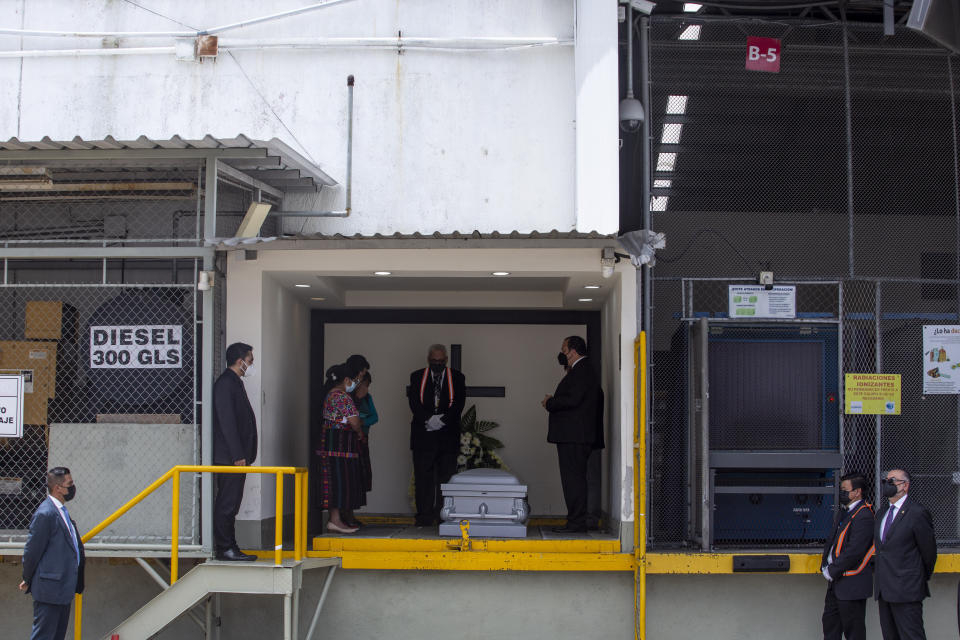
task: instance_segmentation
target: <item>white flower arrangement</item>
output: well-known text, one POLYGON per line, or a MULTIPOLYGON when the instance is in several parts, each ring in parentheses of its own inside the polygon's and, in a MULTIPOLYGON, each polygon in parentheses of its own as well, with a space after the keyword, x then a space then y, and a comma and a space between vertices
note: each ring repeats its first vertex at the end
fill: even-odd
POLYGON ((504 446, 502 442, 485 433, 499 426, 497 422, 486 420, 478 420, 476 414, 476 408, 474 404, 465 412, 461 420, 460 454, 457 459, 457 473, 476 468, 496 468, 505 469, 506 465, 494 451, 504 446))

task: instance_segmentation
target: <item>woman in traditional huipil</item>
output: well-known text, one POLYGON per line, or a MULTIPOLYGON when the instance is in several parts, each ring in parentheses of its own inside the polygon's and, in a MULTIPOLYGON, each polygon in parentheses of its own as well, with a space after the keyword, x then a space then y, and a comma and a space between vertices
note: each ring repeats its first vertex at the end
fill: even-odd
POLYGON ((320 448, 315 452, 320 460, 320 473, 318 492, 320 507, 329 511, 328 531, 339 533, 354 533, 357 529, 348 525, 341 517, 341 511, 349 512, 363 504, 364 492, 360 462, 360 437, 362 433, 362 421, 350 394, 357 386, 362 371, 357 367, 347 364, 339 364, 327 370, 325 386, 328 390, 323 403, 320 448))

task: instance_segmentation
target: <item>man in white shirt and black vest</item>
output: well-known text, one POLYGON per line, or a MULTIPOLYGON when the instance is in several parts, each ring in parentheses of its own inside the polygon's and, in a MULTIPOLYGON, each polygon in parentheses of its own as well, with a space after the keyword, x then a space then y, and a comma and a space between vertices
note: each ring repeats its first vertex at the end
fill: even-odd
POLYGON ((850 473, 842 476, 839 488, 839 512, 831 534, 827 539, 822 555, 821 572, 828 583, 822 618, 824 640, 866 640, 865 616, 866 600, 871 596, 873 587, 873 572, 871 562, 874 552, 874 517, 872 507, 863 499, 867 480, 861 473, 850 473))
POLYGON ((460 440, 460 420, 465 404, 466 385, 464 374, 447 366, 447 348, 441 344, 433 344, 428 351, 428 367, 412 372, 408 388, 408 402, 412 412, 410 446, 413 456, 417 526, 431 526, 439 522, 439 515, 442 504, 440 485, 447 482, 456 471, 460 440))

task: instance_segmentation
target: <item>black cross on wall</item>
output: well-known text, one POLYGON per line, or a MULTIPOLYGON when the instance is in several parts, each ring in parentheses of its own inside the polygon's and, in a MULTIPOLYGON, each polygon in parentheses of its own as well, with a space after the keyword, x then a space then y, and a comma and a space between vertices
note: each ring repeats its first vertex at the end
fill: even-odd
MULTIPOLYGON (((466 386, 466 397, 505 397, 505 387, 501 386, 466 386)), ((455 369, 462 372, 461 364, 462 358, 462 345, 458 344, 451 344, 450 363, 451 368, 455 369)))

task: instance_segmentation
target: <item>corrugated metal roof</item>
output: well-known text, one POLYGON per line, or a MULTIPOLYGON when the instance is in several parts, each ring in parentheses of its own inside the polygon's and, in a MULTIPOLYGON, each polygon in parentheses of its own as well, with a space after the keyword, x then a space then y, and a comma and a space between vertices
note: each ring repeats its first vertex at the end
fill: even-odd
MULTIPOLYGON (((38 141, 22 141, 15 137, 0 142, 0 159, 4 152, 79 151, 162 150, 214 150, 237 149, 263 149, 265 162, 259 163, 247 160, 242 162, 224 158, 223 162, 248 173, 255 178, 285 191, 298 190, 316 190, 323 186, 333 186, 337 182, 312 161, 308 159, 279 139, 255 140, 240 134, 233 138, 223 138, 207 135, 200 139, 185 139, 176 135, 168 139, 157 139, 141 136, 133 140, 118 140, 111 136, 98 140, 84 140, 78 136, 70 140, 56 141, 46 137, 38 141)), ((114 164, 111 169, 118 169, 114 164)))
POLYGON ((217 239, 206 244, 222 250, 249 248, 278 249, 306 249, 316 245, 350 248, 380 248, 401 246, 408 248, 427 247, 431 248, 460 247, 467 243, 476 248, 499 246, 504 242, 512 242, 525 246, 570 246, 575 243, 584 246, 606 246, 616 241, 616 234, 602 234, 596 231, 584 232, 551 230, 543 232, 535 231, 526 233, 517 231, 503 232, 481 232, 477 230, 471 232, 454 231, 447 233, 438 232, 429 233, 357 234, 350 235, 321 233, 238 240, 233 238, 217 239))

